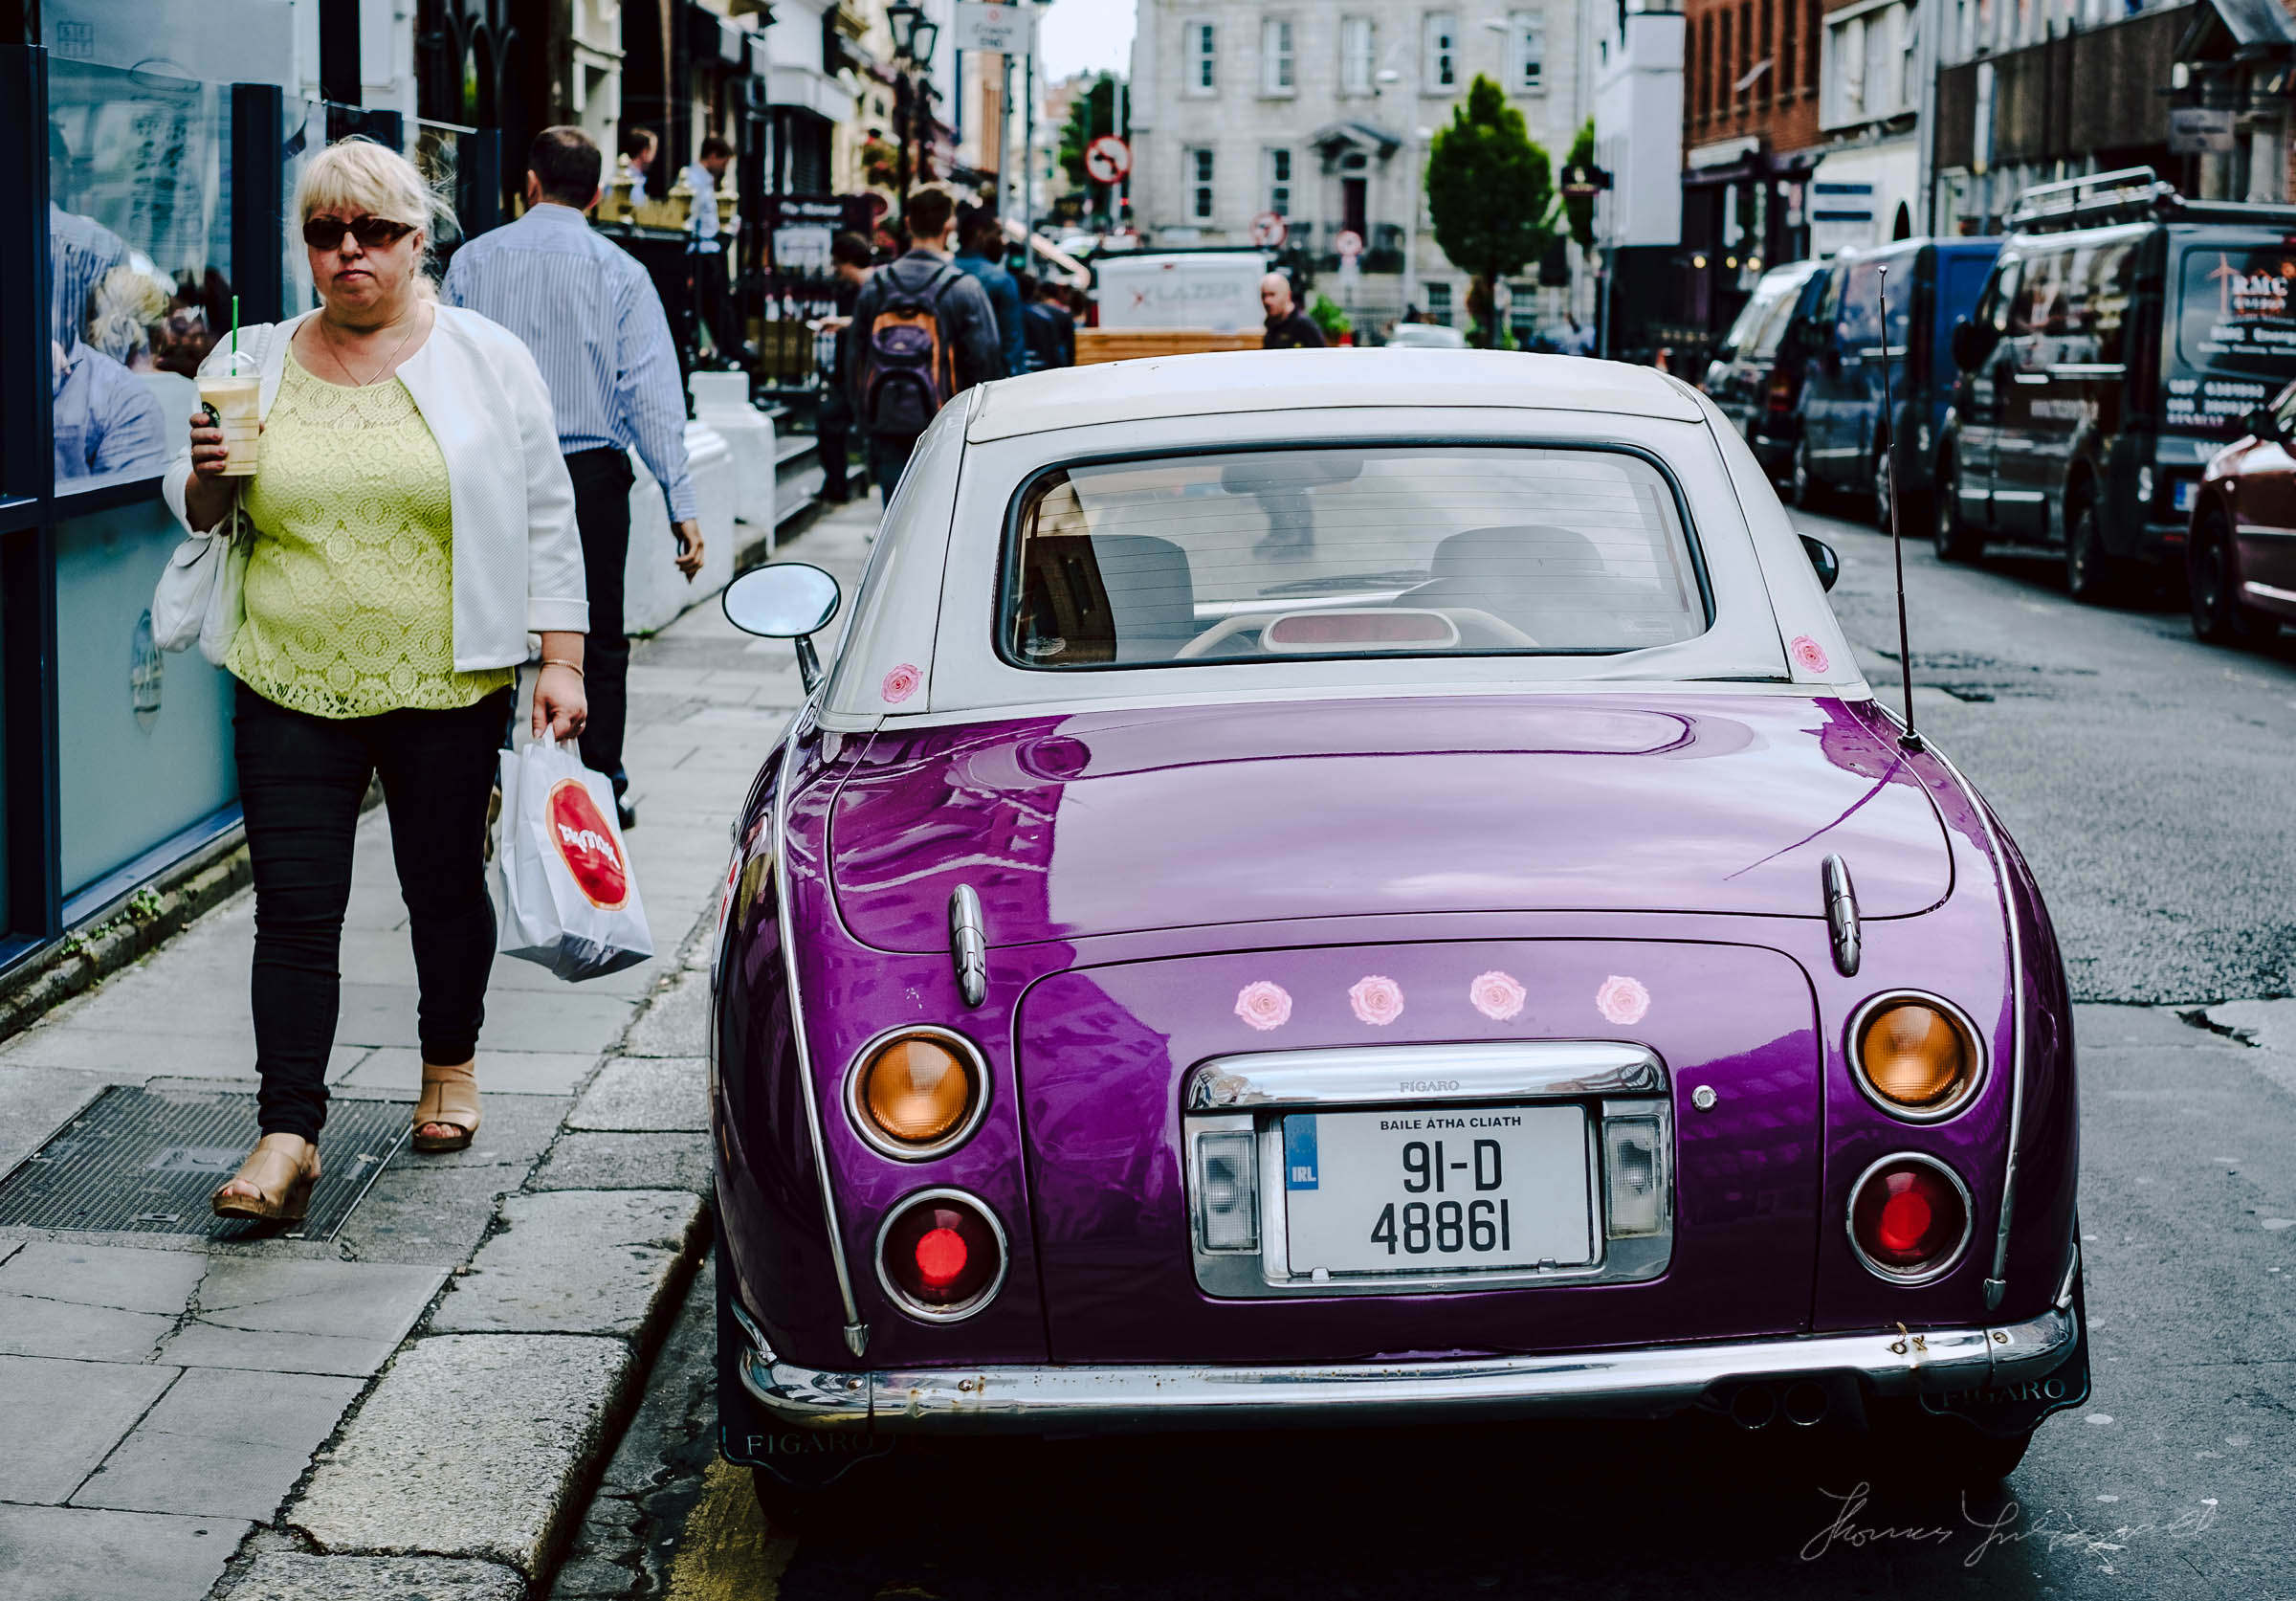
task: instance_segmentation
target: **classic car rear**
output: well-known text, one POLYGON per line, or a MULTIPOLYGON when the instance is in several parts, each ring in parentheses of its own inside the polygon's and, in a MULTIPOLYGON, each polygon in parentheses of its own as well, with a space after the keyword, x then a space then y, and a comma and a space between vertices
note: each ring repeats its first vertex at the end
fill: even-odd
POLYGON ((2253 408, 2242 421, 2245 435, 2218 454, 2207 467, 2194 501, 2187 555, 2187 592, 2195 636, 2212 643, 2263 647, 2277 637, 2283 624, 2296 620, 2296 385, 2290 385, 2268 405, 2253 408))
MULTIPOLYGON (((1887 1426, 1957 1477, 2004 1472, 2042 1416, 2086 1394, 2074 1240, 2071 1042, 2055 945, 2023 866, 1960 776, 1875 705, 1762 472, 1713 408, 1671 379, 1568 359, 1392 351, 1192 358, 992 386, 935 425, 886 520, 836 664, 765 771, 739 830, 718 961, 714 1096, 723 1242, 723 1448, 777 1495, 905 1435, 1728 1410, 1743 1420, 1887 1426)), ((766 567, 728 591, 728 614, 766 634, 809 634, 826 603, 782 604, 811 569, 766 567)))

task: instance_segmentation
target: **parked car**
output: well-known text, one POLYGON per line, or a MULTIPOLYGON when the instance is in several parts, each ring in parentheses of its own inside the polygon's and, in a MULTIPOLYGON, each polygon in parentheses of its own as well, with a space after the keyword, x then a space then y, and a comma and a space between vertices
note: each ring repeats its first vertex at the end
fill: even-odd
POLYGON ((1701 386, 1752 447, 1766 471, 1775 478, 1789 470, 1793 442, 1791 426, 1802 367, 1797 352, 1788 347, 1785 338, 1808 285, 1822 273, 1821 261, 1799 261, 1772 268, 1758 279, 1754 294, 1724 337, 1707 369, 1701 386))
POLYGON ((2290 385, 2269 406, 2254 409, 2243 421, 2245 436, 2218 454, 2207 465, 2194 503, 2188 545, 2188 593, 2193 628, 2197 638, 2213 643, 2261 645, 2277 637, 2282 622, 2296 621, 2296 385, 2290 385))
POLYGON ((2042 545, 2063 550, 2069 592, 2086 601, 2107 599, 2124 567, 2141 563, 2182 575, 2191 512, 2205 466, 2250 412, 2296 377, 2296 318, 2288 303, 2296 274, 2296 206, 2187 200, 2142 167, 2026 189, 1976 312, 1953 336, 1959 375, 1940 454, 1933 530, 1941 557, 1973 560, 1989 542, 2042 545))
POLYGON ((1411 348, 1465 348, 1467 344, 1464 333, 1458 329, 1441 324, 1405 322, 1397 324, 1388 334, 1387 343, 1389 346, 1411 348))
POLYGON ((1796 500, 1802 503, 1826 491, 1865 496, 1877 527, 1889 529, 1891 475, 1900 477, 1901 511, 1915 531, 1926 525, 1934 445, 1950 406, 1955 370, 1950 349, 1952 329, 1974 309, 2000 246, 1998 237, 1907 239, 1873 250, 1844 253, 1829 266, 1824 286, 1792 334, 1803 369, 1791 478, 1796 500), (1897 450, 1884 453, 1884 346, 1888 350, 1888 397, 1894 402, 1897 450), (1886 281, 1888 322, 1886 340, 1881 316, 1886 281))
POLYGON ((828 574, 785 561, 743 574, 723 600, 739 627, 798 640, 808 695, 739 816, 714 961, 712 1108, 720 1248, 721 1445, 773 1507, 852 1491, 843 1470, 908 1436, 1712 1412, 1859 1429, 1875 1470, 1988 1483, 2013 1466, 2042 1418, 2086 1399, 2071 1013, 2056 942, 2032 877, 1976 790, 1878 703, 1822 593, 1831 553, 1799 538, 1735 428, 1695 390, 1653 371, 1547 355, 1387 349, 1225 354, 1043 373, 969 391, 920 440, 826 678, 803 642, 839 608, 828 574))

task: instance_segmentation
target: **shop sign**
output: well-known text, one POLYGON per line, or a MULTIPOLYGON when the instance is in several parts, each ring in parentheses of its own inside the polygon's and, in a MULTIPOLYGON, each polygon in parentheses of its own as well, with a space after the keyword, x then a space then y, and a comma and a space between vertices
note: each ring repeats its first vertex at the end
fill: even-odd
POLYGON ((1035 8, 962 0, 955 8, 954 42, 957 49, 1021 56, 1035 54, 1035 8))
POLYGON ((2234 143, 2234 113, 2226 108, 2178 107, 2170 111, 2170 148, 2173 153, 2183 154, 2230 153, 2234 143))

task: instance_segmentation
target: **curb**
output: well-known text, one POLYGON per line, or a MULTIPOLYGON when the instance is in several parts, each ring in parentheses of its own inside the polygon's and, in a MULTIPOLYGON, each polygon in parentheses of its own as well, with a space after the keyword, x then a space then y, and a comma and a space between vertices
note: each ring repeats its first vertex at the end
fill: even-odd
POLYGON ((417 1325, 343 1418, 271 1526, 287 1532, 241 1552, 211 1593, 228 1601, 267 1601, 291 1572, 300 1593, 360 1597, 368 1579, 426 1570, 444 1595, 543 1595, 644 1396, 647 1380, 716 1233, 711 1197, 692 1190, 541 1190, 534 1182, 569 1133, 587 1092, 645 1023, 695 992, 685 980, 695 949, 705 949, 715 917, 705 916, 680 945, 680 957, 610 1046, 519 1188, 497 1202, 492 1229, 470 1262, 454 1270, 417 1325), (582 1216, 584 1227, 521 1230, 519 1216, 540 1208, 582 1216), (569 1256, 599 1264, 590 1281, 574 1283, 563 1260, 569 1256))

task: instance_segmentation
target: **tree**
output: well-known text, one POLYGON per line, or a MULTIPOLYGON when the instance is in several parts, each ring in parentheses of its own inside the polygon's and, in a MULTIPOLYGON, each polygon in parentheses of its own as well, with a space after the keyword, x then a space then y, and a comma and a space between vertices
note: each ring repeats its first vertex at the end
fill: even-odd
MULTIPOLYGON (((1551 159, 1530 137, 1522 115, 1509 104, 1499 84, 1478 74, 1449 124, 1433 135, 1424 185, 1436 241, 1449 260, 1475 279, 1470 300, 1493 307, 1497 281, 1518 272, 1544 251, 1554 234, 1555 211, 1551 159)), ((1487 311, 1475 330, 1476 342, 1488 348, 1497 344, 1496 315, 1487 311)))
MULTIPOLYGON (((1569 223, 1569 235, 1582 250, 1591 251, 1597 242, 1594 228, 1595 196, 1566 197, 1564 205, 1569 223)), ((1568 157, 1568 164, 1590 167, 1595 165, 1595 125, 1591 117, 1578 131, 1568 157)))
MULTIPOLYGON (((1085 214, 1113 209, 1108 203, 1113 195, 1099 192, 1102 188, 1092 181, 1085 167, 1085 155, 1092 140, 1114 131, 1116 78, 1104 72, 1085 92, 1073 98, 1060 137, 1059 160, 1074 193, 1086 196, 1085 214)), ((1123 138, 1131 138, 1131 107, 1127 96, 1123 138)))

